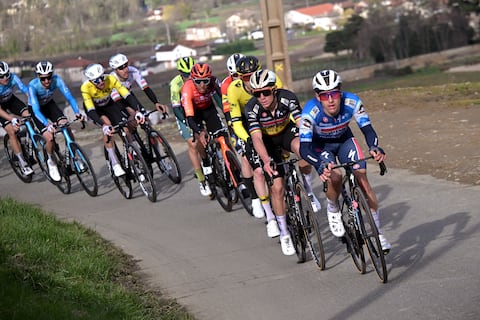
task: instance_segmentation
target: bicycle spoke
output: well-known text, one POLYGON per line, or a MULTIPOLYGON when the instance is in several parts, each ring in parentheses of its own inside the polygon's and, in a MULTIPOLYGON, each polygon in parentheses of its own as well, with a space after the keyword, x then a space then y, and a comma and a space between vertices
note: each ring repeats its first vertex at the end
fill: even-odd
POLYGON ((133 145, 129 145, 129 162, 142 191, 147 197, 151 202, 155 202, 157 196, 156 187, 151 174, 148 166, 146 162, 142 156, 139 150, 133 145))
POLYGON ((72 165, 75 172, 82 186, 88 195, 92 196, 96 196, 98 192, 98 185, 96 175, 92 165, 88 157, 84 151, 77 143, 74 142, 69 145, 73 154, 72 160, 72 165))
POLYGON ((180 183, 182 178, 180 168, 177 159, 173 150, 170 146, 165 138, 158 132, 153 130, 151 133, 150 140, 155 155, 155 159, 160 170, 162 172, 166 173, 171 181, 177 184, 180 183))

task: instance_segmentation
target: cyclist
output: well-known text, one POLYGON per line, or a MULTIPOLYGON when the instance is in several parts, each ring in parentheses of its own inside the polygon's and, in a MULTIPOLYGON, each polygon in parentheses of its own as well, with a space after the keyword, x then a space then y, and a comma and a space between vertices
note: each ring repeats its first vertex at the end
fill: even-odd
MULTIPOLYGON (((107 151, 115 176, 123 176, 125 173, 115 153, 112 126, 116 125, 125 118, 134 116, 138 123, 142 123, 145 119, 143 113, 139 111, 143 108, 135 97, 115 76, 104 74, 104 69, 101 64, 95 63, 87 66, 84 72, 87 79, 81 86, 80 89, 83 100, 84 107, 89 118, 95 123, 102 126, 104 145, 107 151), (119 94, 126 100, 128 107, 124 104, 115 102, 110 95, 115 88, 119 94)), ((130 131, 125 127, 127 134, 130 131)))
MULTIPOLYGON (((338 169, 331 169, 337 159, 342 162, 357 160, 363 157, 363 153, 349 126, 350 120, 355 119, 365 138, 371 154, 378 163, 385 160, 386 156, 384 152, 378 145, 378 137, 365 110, 362 102, 358 96, 350 92, 342 91, 342 79, 335 70, 322 70, 315 75, 312 82, 315 97, 308 101, 304 107, 302 114, 302 121, 300 133, 302 157, 314 166, 319 174, 322 181, 328 181, 327 200, 327 214, 331 231, 336 237, 342 237, 345 232, 342 222, 338 202, 338 198, 341 191, 342 172, 338 169)), ((354 168, 354 174, 365 193, 376 224, 380 234, 379 238, 383 250, 388 252, 391 246, 381 230, 377 198, 367 178, 366 163, 364 162, 354 168)))
POLYGON ((8 64, 4 61, 0 61, 0 123, 8 134, 13 151, 19 161, 22 174, 26 176, 33 174, 33 170, 24 159, 19 140, 18 139, 16 133, 20 126, 19 116, 25 116, 29 115, 28 108, 23 101, 18 98, 13 92, 13 88, 16 86, 28 97, 28 88, 16 74, 10 71, 8 64))
POLYGON ((220 90, 217 78, 212 75, 212 69, 209 64, 203 63, 197 63, 191 68, 190 79, 186 80, 182 88, 181 102, 185 110, 185 115, 189 126, 192 130, 196 140, 198 141, 197 148, 202 159, 202 165, 204 174, 208 174, 208 169, 211 165, 210 160, 207 156, 205 149, 207 145, 209 137, 205 128, 210 132, 218 135, 218 141, 223 151, 227 148, 228 138, 227 130, 217 109, 221 104, 220 90))
POLYGON ((245 128, 247 127, 244 111, 245 106, 251 97, 249 83, 250 75, 261 67, 257 58, 253 56, 245 56, 238 59, 235 68, 238 78, 232 81, 227 90, 227 95, 230 111, 231 125, 239 143, 242 147, 241 155, 242 167, 242 174, 244 178, 244 182, 251 195, 253 214, 255 217, 260 219, 266 216, 267 222, 267 235, 271 238, 278 237, 280 233, 275 217, 271 207, 267 188, 259 159, 254 149, 249 135, 245 128))
POLYGON ((53 136, 55 132, 54 123, 61 124, 67 122, 67 118, 57 104, 53 98, 54 92, 58 89, 63 95, 74 112, 76 119, 83 119, 83 115, 79 111, 77 103, 70 90, 60 75, 54 74, 54 69, 53 64, 49 61, 45 60, 38 62, 35 66, 35 72, 37 76, 29 82, 29 104, 32 109, 34 123, 45 139, 46 143, 45 146, 48 157, 47 163, 50 177, 55 181, 60 181, 61 177, 56 163, 52 157, 54 151, 53 136))
MULTIPOLYGON (((159 102, 157 96, 149 86, 147 82, 136 67, 129 65, 129 61, 126 55, 118 53, 110 57, 109 64, 113 71, 110 73, 115 76, 130 92, 133 96, 132 87, 135 82, 143 91, 147 96, 151 102, 155 105, 156 109, 164 115, 164 117, 168 117, 167 107, 159 102)), ((118 92, 113 88, 111 95, 114 101, 119 101, 126 104, 126 102, 118 92)))
POLYGON ((179 131, 183 138, 187 142, 188 148, 188 155, 193 167, 195 175, 199 184, 200 192, 202 196, 211 196, 212 194, 208 184, 206 184, 205 177, 203 173, 197 148, 197 140, 194 140, 193 132, 189 127, 186 118, 184 108, 182 107, 181 96, 181 92, 184 82, 189 79, 191 70, 195 62, 193 58, 188 56, 180 58, 177 62, 177 70, 180 72, 170 82, 170 99, 173 112, 175 115, 177 124, 179 131))
MULTIPOLYGON (((283 166, 276 167, 274 164, 282 161, 284 151, 294 153, 300 158, 300 142, 298 134, 301 111, 300 103, 294 92, 276 87, 276 76, 274 72, 267 69, 255 71, 249 80, 253 96, 245 107, 245 113, 247 117, 248 128, 254 147, 262 162, 265 174, 272 180, 271 193, 272 203, 277 219, 280 230, 280 239, 282 250, 285 255, 295 254, 295 249, 288 231, 286 219, 284 178, 285 172, 283 166)), ((306 174, 312 167, 306 162, 300 159, 299 164, 301 174, 306 174)))

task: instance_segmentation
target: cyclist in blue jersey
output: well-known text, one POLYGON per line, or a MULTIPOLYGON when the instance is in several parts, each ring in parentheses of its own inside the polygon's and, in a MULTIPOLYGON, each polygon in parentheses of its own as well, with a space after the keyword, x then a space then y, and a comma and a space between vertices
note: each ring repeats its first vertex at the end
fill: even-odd
MULTIPOLYGON (((350 92, 342 91, 342 79, 334 70, 322 70, 315 75, 312 82, 315 97, 307 102, 302 110, 300 133, 300 151, 302 157, 316 168, 321 180, 328 182, 328 189, 326 193, 327 201, 327 214, 331 232, 338 237, 342 237, 345 232, 341 219, 341 215, 338 204, 338 198, 341 191, 342 173, 340 169, 331 170, 337 159, 341 162, 354 161, 364 157, 361 149, 349 126, 350 120, 355 119, 366 140, 370 153, 378 163, 385 160, 386 156, 384 151, 379 147, 377 135, 365 110, 362 102, 358 96, 350 92)), ((354 173, 361 187, 364 191, 378 229, 382 249, 386 252, 390 251, 391 245, 382 232, 379 216, 378 200, 367 178, 366 163, 362 162, 354 168, 354 173)))
POLYGON ((48 158, 47 163, 50 177, 55 181, 60 181, 61 177, 56 164, 52 157, 54 150, 52 138, 55 131, 54 123, 61 124, 67 122, 67 118, 54 100, 53 95, 57 89, 61 92, 74 112, 77 119, 84 119, 79 110, 77 103, 63 79, 58 75, 54 73, 53 64, 49 61, 41 61, 36 64, 35 69, 37 77, 29 82, 29 104, 34 115, 33 119, 38 130, 40 130, 46 141, 46 147, 48 158))
POLYGON ((28 107, 13 92, 14 87, 16 86, 28 97, 28 88, 16 74, 10 71, 8 64, 4 61, 0 61, 0 123, 8 134, 13 151, 19 161, 21 171, 23 175, 31 175, 33 172, 32 168, 28 165, 23 156, 20 144, 16 135, 16 131, 20 128, 20 124, 19 117, 29 115, 28 107))

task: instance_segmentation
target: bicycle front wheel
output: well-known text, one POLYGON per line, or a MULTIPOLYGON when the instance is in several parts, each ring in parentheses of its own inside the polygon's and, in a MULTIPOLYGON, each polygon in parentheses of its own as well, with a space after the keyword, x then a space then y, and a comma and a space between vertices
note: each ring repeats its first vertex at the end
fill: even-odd
POLYGON ((215 195, 215 197, 224 210, 228 212, 232 211, 233 203, 233 198, 232 191, 234 192, 235 190, 232 183, 229 178, 229 175, 225 172, 225 168, 224 163, 220 163, 219 159, 215 157, 212 164, 213 170, 214 179, 214 183, 210 184, 211 189, 214 188, 212 191, 215 195))
MULTIPOLYGON (((57 165, 60 176, 60 181, 55 181, 50 177, 52 183, 54 183, 61 192, 68 195, 71 191, 71 183, 70 174, 72 174, 71 169, 67 163, 66 164, 65 158, 59 149, 58 145, 55 145, 55 149, 54 153, 52 157, 57 165)), ((46 156, 46 148, 45 151, 46 156)), ((45 157, 48 158, 48 156, 45 157)))
MULTIPOLYGON (((12 148, 10 138, 7 133, 4 137, 4 144, 6 155, 7 153, 8 160, 14 172, 20 180, 26 183, 31 183, 33 176, 33 174, 28 175, 24 175, 21 170, 20 163, 12 148)), ((24 138, 18 135, 17 135, 21 148, 23 156, 26 162, 31 166, 28 160, 28 156, 25 151, 24 138)))
POLYGON ((162 134, 156 130, 152 130, 149 137, 151 146, 152 146, 155 156, 155 160, 161 172, 166 173, 170 180, 176 184, 180 183, 182 178, 180 168, 175 154, 173 150, 170 146, 168 142, 162 134))
POLYGON ((133 194, 131 180, 131 173, 125 167, 125 159, 120 153, 116 144, 114 144, 114 147, 118 160, 122 166, 123 170, 127 173, 122 176, 117 177, 114 173, 112 166, 110 162, 107 150, 106 150, 104 146, 104 154, 108 169, 113 180, 117 188, 125 199, 131 199, 133 194))
POLYGON ((134 145, 129 145, 127 150, 130 169, 134 175, 136 180, 139 184, 142 191, 147 197, 151 202, 155 202, 157 197, 156 186, 146 161, 141 154, 140 150, 134 145))
POLYGON ((231 179, 236 189, 237 195, 240 201, 247 212, 248 213, 253 216, 252 200, 245 185, 242 182, 241 165, 238 159, 235 154, 230 150, 226 150, 226 157, 229 164, 229 169, 230 167, 229 174, 231 179), (243 188, 242 190, 241 185, 243 188))
POLYGON ((295 187, 295 193, 297 197, 297 201, 299 208, 300 217, 303 225, 303 229, 312 257, 320 270, 325 270, 325 256, 323 243, 320 231, 320 227, 318 214, 313 209, 310 198, 301 183, 297 183, 295 187))
POLYGON ((375 223, 367 201, 362 191, 358 186, 353 191, 353 198, 358 204, 358 210, 360 230, 369 253, 374 268, 381 282, 386 283, 388 280, 387 269, 384 255, 379 238, 378 230, 375 223))
POLYGON ((72 166, 82 186, 88 195, 92 196, 96 196, 98 193, 98 187, 97 178, 95 172, 87 155, 83 148, 75 142, 70 144, 70 148, 73 154, 71 158, 72 162, 72 166))

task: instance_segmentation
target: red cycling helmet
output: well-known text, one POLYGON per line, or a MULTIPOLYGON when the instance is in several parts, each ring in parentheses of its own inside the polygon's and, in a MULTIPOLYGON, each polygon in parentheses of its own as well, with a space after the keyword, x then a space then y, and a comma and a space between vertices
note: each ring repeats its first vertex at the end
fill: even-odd
POLYGON ((194 78, 210 78, 212 75, 212 68, 206 63, 197 63, 195 64, 194 64, 191 70, 191 77, 194 78))

